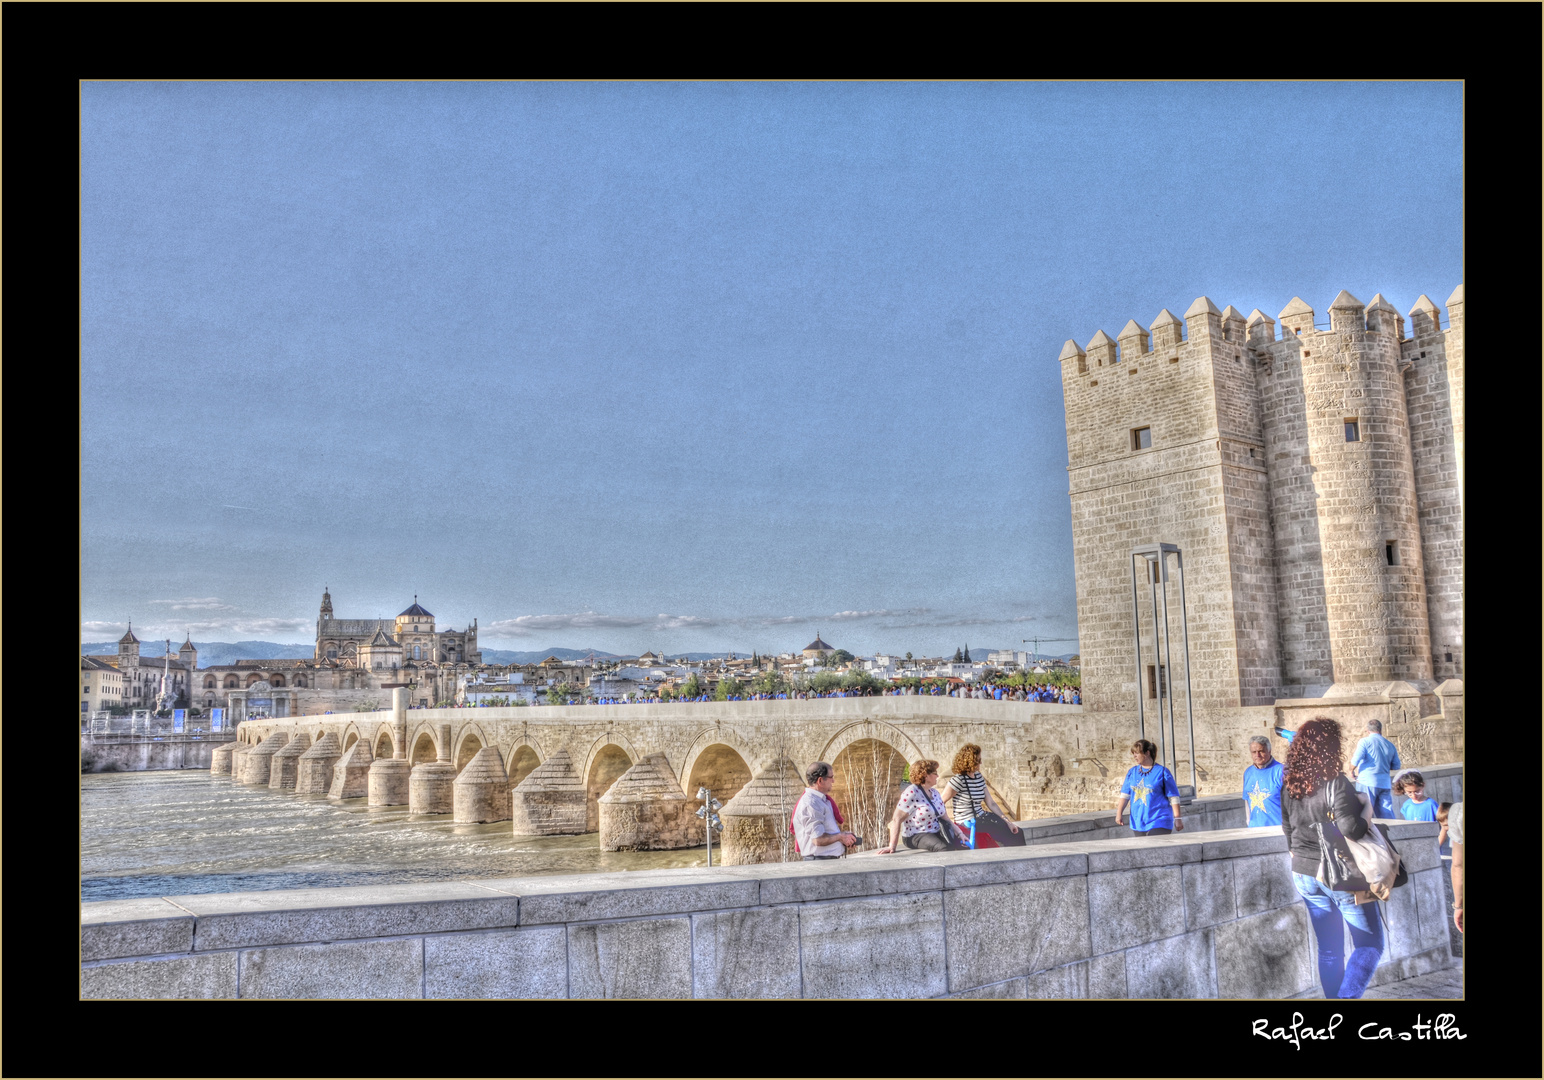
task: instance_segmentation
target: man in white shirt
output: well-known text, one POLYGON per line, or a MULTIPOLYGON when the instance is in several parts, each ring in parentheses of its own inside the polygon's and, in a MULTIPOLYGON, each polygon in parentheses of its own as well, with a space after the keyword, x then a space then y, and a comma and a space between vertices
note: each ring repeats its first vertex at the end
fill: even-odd
POLYGON ((845 852, 845 846, 857 844, 857 838, 854 834, 842 831, 836 820, 828 795, 834 784, 834 771, 830 763, 816 762, 806 772, 807 787, 794 812, 794 831, 800 853, 805 861, 840 858, 845 852))

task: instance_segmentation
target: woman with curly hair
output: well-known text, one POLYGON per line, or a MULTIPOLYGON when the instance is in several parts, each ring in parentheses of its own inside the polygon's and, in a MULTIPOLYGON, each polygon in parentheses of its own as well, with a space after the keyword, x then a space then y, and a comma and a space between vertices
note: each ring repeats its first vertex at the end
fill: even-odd
POLYGON ((1359 840, 1368 830, 1357 791, 1343 772, 1343 751, 1340 725, 1332 719, 1316 718, 1301 724, 1287 750, 1282 791, 1282 829, 1287 839, 1294 883, 1307 907, 1316 938, 1319 977, 1326 998, 1361 998, 1383 952, 1383 931, 1376 900, 1358 904, 1358 894, 1331 890, 1317 879, 1321 853, 1314 824, 1332 822, 1348 839, 1359 840), (1349 925, 1353 948, 1349 958, 1345 954, 1345 933, 1349 925))
POLYGON ((878 854, 890 854, 896 850, 898 840, 908 848, 930 852, 966 849, 945 816, 943 803, 935 789, 938 777, 939 762, 923 758, 911 764, 909 772, 911 783, 904 791, 890 823, 888 844, 878 850, 878 854))
POLYGON ((951 804, 950 817, 961 827, 967 829, 973 819, 976 824, 977 847, 990 846, 981 844, 983 835, 988 836, 999 847, 1025 846, 1025 838, 1016 824, 1006 818, 992 797, 980 768, 982 757, 981 746, 974 744, 965 744, 955 754, 952 763, 953 774, 943 790, 943 795, 951 804))

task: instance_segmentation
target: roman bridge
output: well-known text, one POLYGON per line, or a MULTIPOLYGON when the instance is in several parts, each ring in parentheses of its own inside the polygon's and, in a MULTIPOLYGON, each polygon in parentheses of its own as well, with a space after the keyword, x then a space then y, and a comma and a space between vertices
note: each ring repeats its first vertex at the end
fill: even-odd
MULTIPOLYGON (((293 793, 355 799, 473 822, 506 821, 521 835, 596 832, 609 850, 688 847, 702 842, 693 794, 703 785, 724 802, 724 855, 728 861, 776 861, 787 854, 783 822, 802 788, 801 771, 813 760, 831 761, 838 773, 833 794, 855 832, 880 837, 912 760, 934 758, 947 777, 955 751, 967 741, 983 747, 982 771, 998 804, 1017 820, 1112 810, 1138 729, 1135 714, 1067 705, 918 696, 756 701, 407 710, 405 692, 396 692, 392 710, 242 720, 234 743, 213 752, 212 774, 293 793)), ((1462 759, 1462 688, 1454 681, 1425 696, 1399 682, 1360 696, 1215 710, 1196 715, 1194 754, 1182 722, 1175 771, 1181 785, 1195 779, 1196 797, 1237 793, 1250 738, 1313 715, 1332 715, 1357 732, 1367 718, 1380 718, 1408 766, 1462 759)), ((1158 742, 1151 718, 1146 735, 1158 742)))

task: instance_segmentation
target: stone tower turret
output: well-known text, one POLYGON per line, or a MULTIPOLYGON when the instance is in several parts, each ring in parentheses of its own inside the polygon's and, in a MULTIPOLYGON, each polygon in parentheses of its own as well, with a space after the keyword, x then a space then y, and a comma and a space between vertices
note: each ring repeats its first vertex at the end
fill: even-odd
POLYGON ((191 673, 197 669, 197 651, 191 640, 190 629, 178 651, 178 658, 185 666, 189 673, 189 685, 191 689, 191 673))

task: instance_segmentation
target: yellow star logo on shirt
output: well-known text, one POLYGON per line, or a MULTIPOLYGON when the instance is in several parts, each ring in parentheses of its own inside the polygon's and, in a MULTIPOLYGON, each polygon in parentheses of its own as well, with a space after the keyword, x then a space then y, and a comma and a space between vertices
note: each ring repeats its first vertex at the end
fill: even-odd
POLYGON ((1251 810, 1264 810, 1269 793, 1261 788, 1257 779, 1254 788, 1248 795, 1251 810))
POLYGON ((1139 783, 1135 786, 1133 796, 1134 802, 1139 803, 1146 804, 1148 794, 1154 789, 1143 784, 1139 783))

